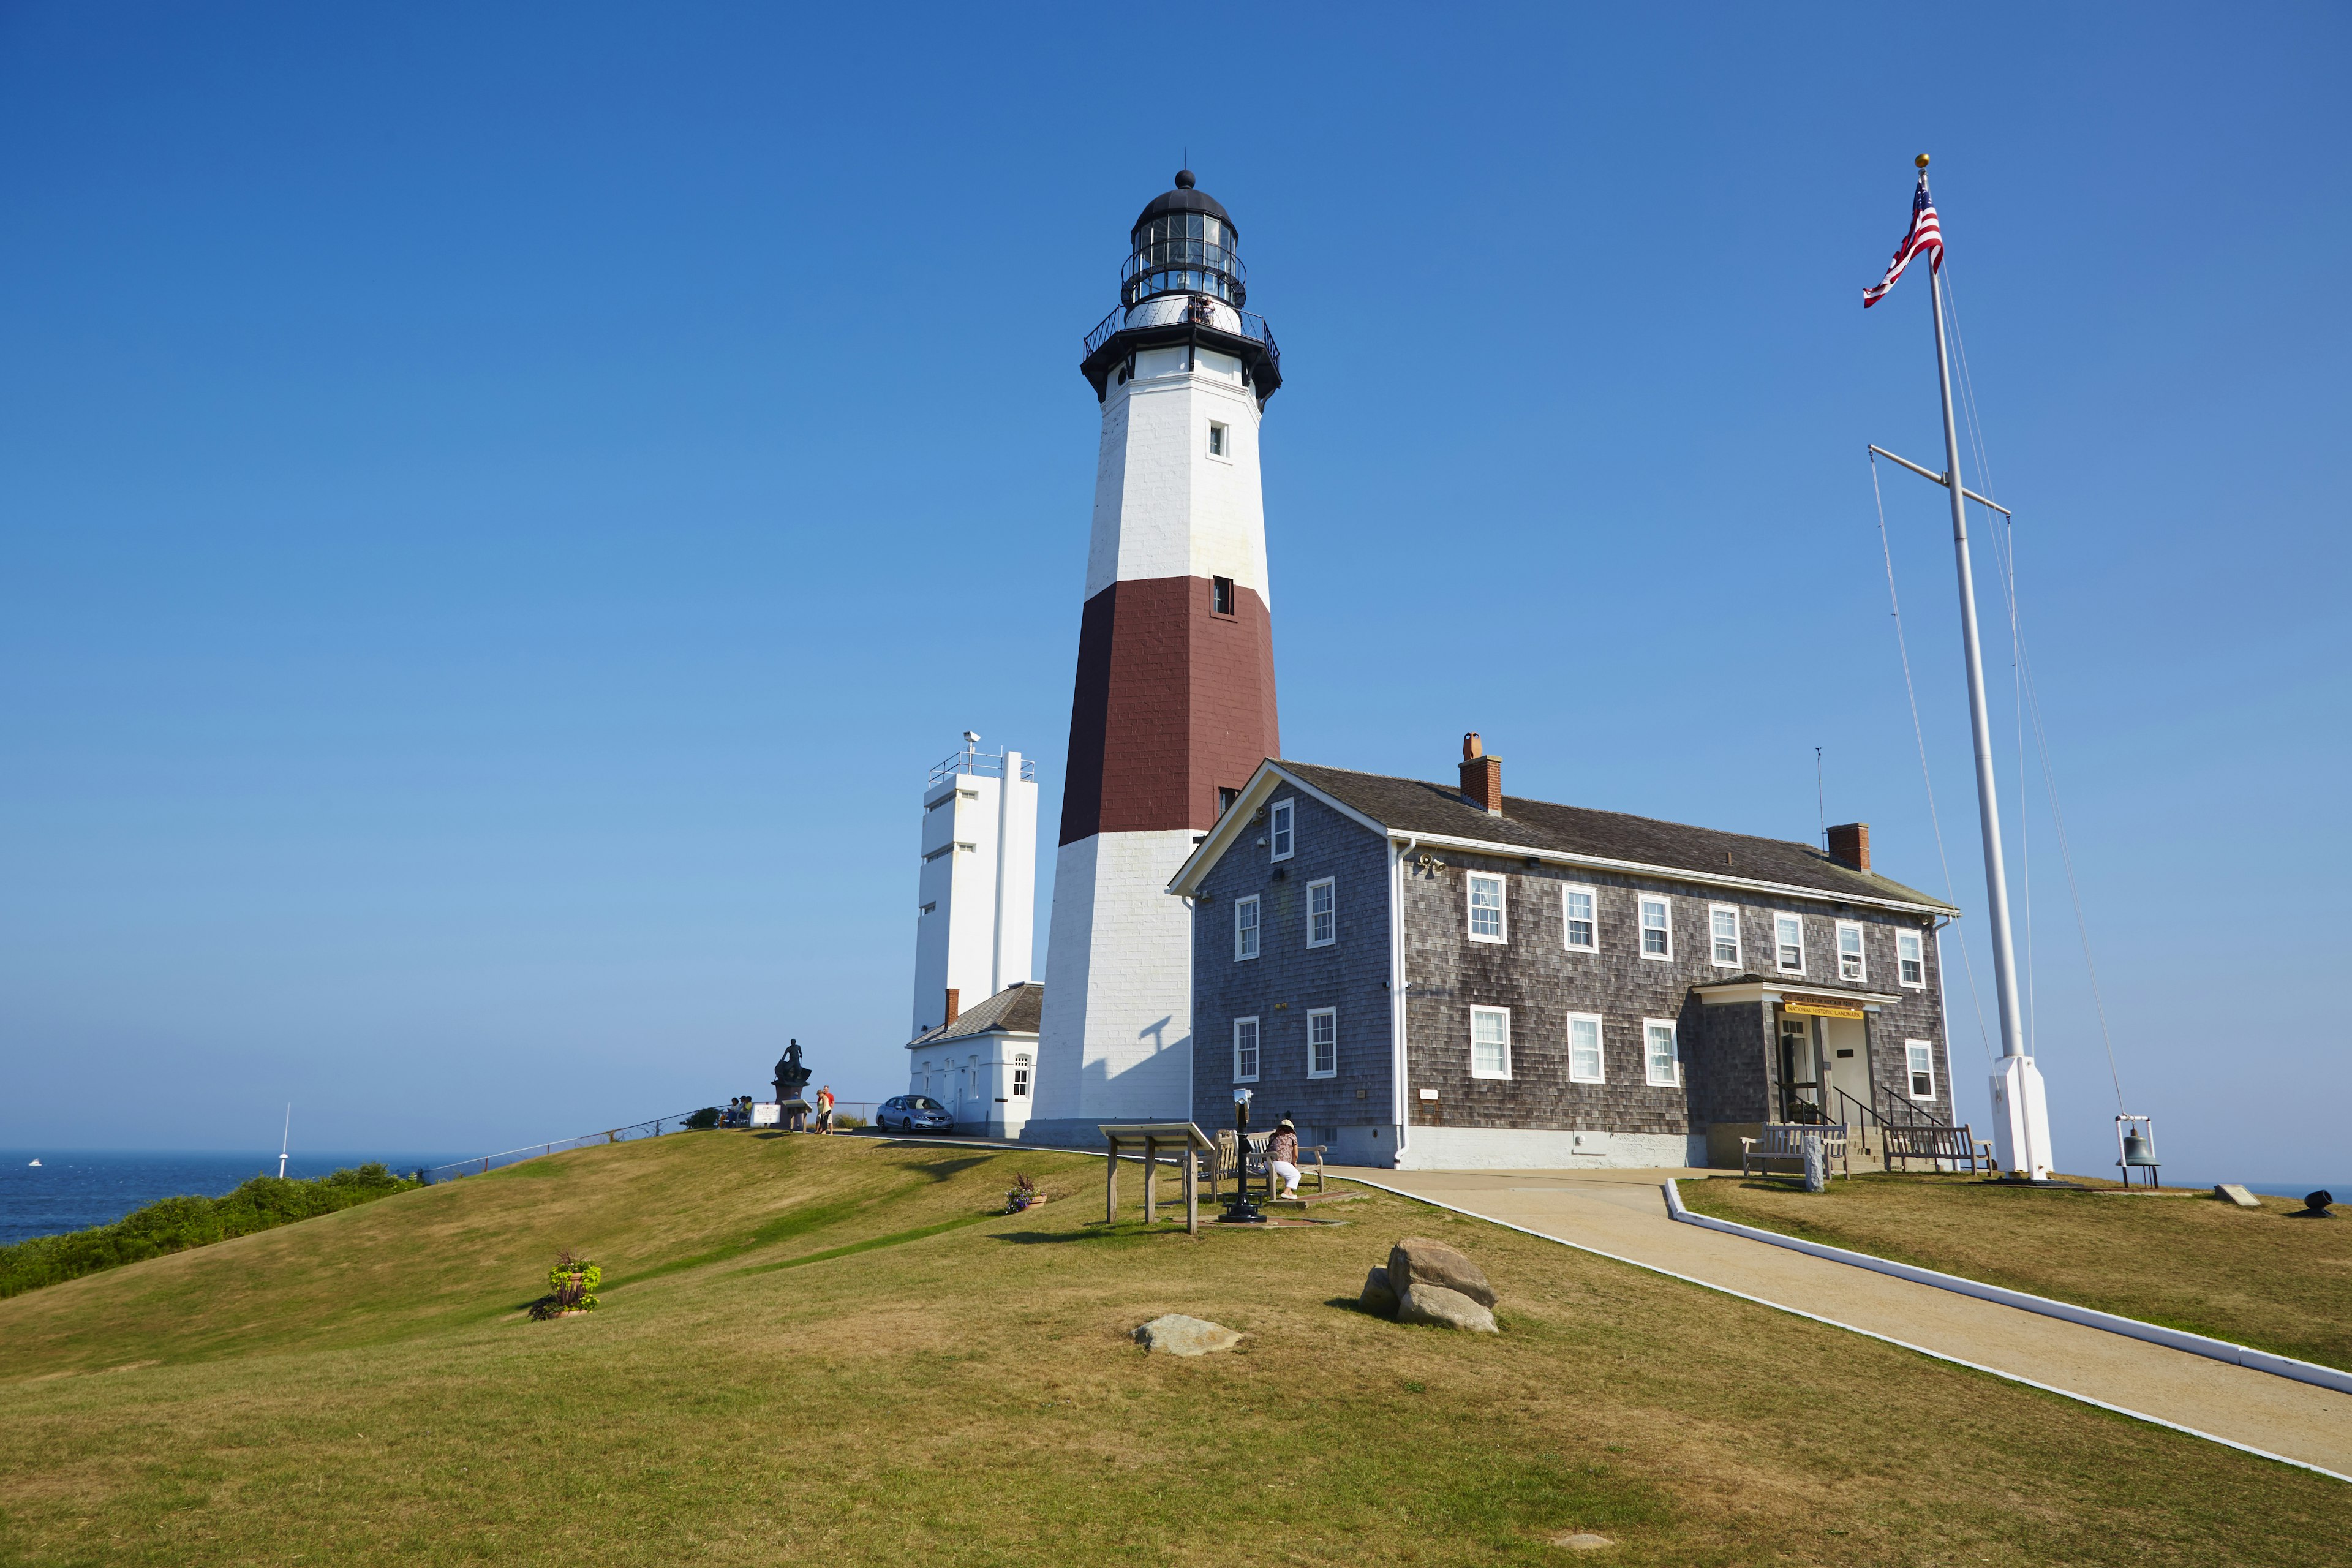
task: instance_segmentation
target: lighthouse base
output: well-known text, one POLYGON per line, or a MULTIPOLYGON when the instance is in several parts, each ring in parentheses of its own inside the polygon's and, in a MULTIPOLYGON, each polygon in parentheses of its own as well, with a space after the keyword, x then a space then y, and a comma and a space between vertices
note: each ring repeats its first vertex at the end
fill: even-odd
POLYGON ((1990 1080, 1997 1159, 2001 1173, 2039 1183, 2049 1179, 2053 1168, 2049 1123, 2043 1079, 2031 1057, 2005 1057, 1990 1080))
POLYGON ((1192 1108, 1192 917, 1186 905, 1165 889, 1192 849, 1193 832, 1181 830, 1098 834, 1062 846, 1057 853, 1050 941, 1034 1104, 1022 1141, 1063 1146, 1095 1147, 1102 1123, 1190 1120, 1192 1108))

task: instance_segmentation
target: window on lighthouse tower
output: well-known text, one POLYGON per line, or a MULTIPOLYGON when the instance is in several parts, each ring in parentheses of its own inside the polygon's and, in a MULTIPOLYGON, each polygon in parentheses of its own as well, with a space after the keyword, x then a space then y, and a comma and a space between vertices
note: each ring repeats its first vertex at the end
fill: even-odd
POLYGON ((1213 613, 1223 616, 1232 616, 1235 614, 1234 602, 1234 584, 1233 579, 1225 577, 1213 577, 1213 613))

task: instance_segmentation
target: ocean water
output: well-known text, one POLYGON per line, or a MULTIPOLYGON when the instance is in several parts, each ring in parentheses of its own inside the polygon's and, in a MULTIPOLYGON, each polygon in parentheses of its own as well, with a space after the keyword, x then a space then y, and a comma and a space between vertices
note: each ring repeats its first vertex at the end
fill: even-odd
MULTIPOLYGON (((0 1151, 0 1245, 108 1224, 149 1203, 174 1195, 220 1196, 257 1173, 276 1174, 278 1153, 82 1152, 29 1149, 0 1151)), ((298 1153, 289 1156, 288 1177, 314 1177, 377 1159, 403 1173, 454 1158, 445 1153, 363 1152, 323 1154, 298 1153)))

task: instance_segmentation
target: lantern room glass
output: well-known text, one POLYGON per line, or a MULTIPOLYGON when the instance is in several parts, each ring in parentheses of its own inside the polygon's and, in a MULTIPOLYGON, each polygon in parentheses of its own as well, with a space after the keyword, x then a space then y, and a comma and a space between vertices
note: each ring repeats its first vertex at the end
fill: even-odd
POLYGON ((1133 247, 1123 279, 1123 303, 1130 307, 1145 299, 1170 293, 1206 294, 1238 308, 1246 302, 1245 273, 1237 253, 1237 237, 1230 225, 1204 212, 1167 213, 1147 220, 1133 232, 1133 247))

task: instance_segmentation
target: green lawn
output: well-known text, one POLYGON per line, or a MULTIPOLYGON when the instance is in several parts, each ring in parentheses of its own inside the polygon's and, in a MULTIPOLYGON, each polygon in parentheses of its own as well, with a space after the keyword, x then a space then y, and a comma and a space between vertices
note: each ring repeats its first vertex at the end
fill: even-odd
POLYGON ((1628 1563, 2299 1563, 2345 1560, 2343 1485, 1382 1194, 1336 1207, 1331 1227, 1186 1236, 1099 1222, 1099 1160, 878 1142, 708 1132, 582 1151, 0 1301, 0 1562, 14 1563, 769 1563, 1538 1564, 1563 1559, 1551 1536, 1593 1529, 1621 1541, 1601 1561, 1628 1563), (1364 1269, 1409 1233, 1436 1234, 1480 1258, 1503 1296, 1499 1339, 1397 1326, 1352 1309, 1364 1269), (1135 1323, 1177 1310, 1246 1331, 1239 1353, 1189 1362, 1143 1355, 1127 1337, 1135 1323), (543 1325, 519 1316, 566 1245, 604 1265, 603 1310, 543 1325), (983 1217, 1023 1169, 1055 1199, 1021 1216, 983 1217))
POLYGON ((2122 1196, 2112 1186, 2083 1192, 1998 1186, 1965 1177, 1874 1173, 1833 1180, 1825 1194, 1806 1194, 1794 1181, 1717 1179, 1681 1183, 1684 1202, 1695 1211, 2352 1371, 2352 1224, 2288 1218, 2302 1204, 2267 1196, 2260 1211, 2244 1210, 2204 1196, 2122 1196))

